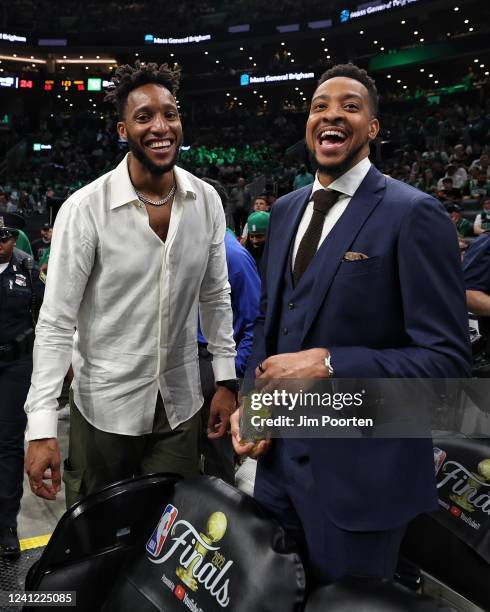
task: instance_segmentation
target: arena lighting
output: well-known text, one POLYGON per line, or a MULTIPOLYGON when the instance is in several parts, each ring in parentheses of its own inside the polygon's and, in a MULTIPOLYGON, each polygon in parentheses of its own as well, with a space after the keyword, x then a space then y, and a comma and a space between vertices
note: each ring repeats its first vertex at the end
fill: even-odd
POLYGON ((276 30, 277 30, 281 33, 283 33, 296 32, 300 30, 300 25, 301 24, 298 23, 294 24, 290 24, 286 25, 276 26, 276 30))
POLYGON ((232 26, 228 27, 228 32, 231 33, 238 33, 249 32, 250 30, 250 25, 248 24, 241 24, 243 25, 232 26))
MULTIPOLYGON (((113 64, 117 64, 117 60, 110 58, 105 59, 57 59, 55 63, 64 64, 109 64, 107 63, 113 64)), ((47 63, 44 60, 43 63, 47 63)))
POLYGON ((307 24, 310 29, 321 29, 328 28, 333 26, 333 22, 332 19, 329 19, 325 20, 311 21, 307 24))
POLYGON ((0 55, 0 59, 4 60, 8 60, 18 62, 34 63, 39 64, 46 64, 46 60, 36 59, 31 59, 27 57, 22 57, 15 55, 11 56, 7 55, 0 55))

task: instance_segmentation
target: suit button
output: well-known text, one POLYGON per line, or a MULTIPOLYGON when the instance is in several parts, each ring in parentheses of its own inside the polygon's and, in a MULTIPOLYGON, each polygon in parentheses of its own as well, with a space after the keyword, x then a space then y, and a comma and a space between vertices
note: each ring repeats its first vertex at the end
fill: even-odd
POLYGON ((288 308, 289 310, 293 310, 295 308, 295 304, 293 302, 289 302, 291 303, 288 303, 288 308))
POLYGON ((283 331, 283 335, 287 335, 289 330, 288 329, 286 326, 284 329, 283 327, 282 333, 283 331))

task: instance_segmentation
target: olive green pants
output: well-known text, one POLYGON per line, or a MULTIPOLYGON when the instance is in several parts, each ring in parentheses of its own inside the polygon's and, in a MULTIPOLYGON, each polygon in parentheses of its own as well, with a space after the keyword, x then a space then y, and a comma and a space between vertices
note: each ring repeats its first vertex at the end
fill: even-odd
POLYGON ((104 432, 91 425, 82 415, 75 404, 70 392, 70 425, 68 458, 64 463, 63 480, 65 484, 66 503, 67 508, 89 494, 111 483, 143 474, 162 473, 177 474, 183 477, 193 477, 199 474, 200 451, 199 447, 200 431, 200 416, 199 412, 173 430, 170 427, 160 394, 158 394, 152 433, 139 436, 131 436, 104 432))

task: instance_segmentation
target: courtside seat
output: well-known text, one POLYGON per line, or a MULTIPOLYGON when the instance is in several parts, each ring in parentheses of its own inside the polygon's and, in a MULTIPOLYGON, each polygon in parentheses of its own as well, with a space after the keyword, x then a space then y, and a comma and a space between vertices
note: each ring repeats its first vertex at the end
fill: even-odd
POLYGON ((84 499, 67 510, 58 523, 39 561, 31 567, 26 578, 26 590, 68 590, 77 592, 77 610, 97 610, 108 595, 123 564, 135 551, 147 535, 151 524, 158 519, 160 504, 170 498, 177 477, 158 475, 151 475, 116 483, 84 499))
POLYGON ((430 598, 421 596, 400 585, 383 580, 348 577, 336 583, 318 589, 312 592, 307 602, 304 612, 450 612, 450 609, 430 598))
POLYGON ((218 479, 207 477, 176 482, 166 477, 151 476, 112 485, 71 508, 62 518, 38 565, 31 570, 26 583, 26 590, 77 590, 77 610, 89 612, 161 611, 170 612, 215 612, 221 609, 236 612, 300 612, 304 599, 304 572, 294 544, 279 525, 260 508, 253 499, 218 479))
POLYGON ((434 440, 440 511, 419 516, 409 526, 401 548, 401 555, 418 567, 445 587, 458 593, 483 610, 490 610, 490 439, 469 439, 455 434, 434 440))

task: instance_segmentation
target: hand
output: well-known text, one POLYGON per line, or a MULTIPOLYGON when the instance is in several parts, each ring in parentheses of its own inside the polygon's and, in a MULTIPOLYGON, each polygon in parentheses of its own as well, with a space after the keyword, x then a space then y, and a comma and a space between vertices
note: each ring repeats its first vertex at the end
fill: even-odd
POLYGON ((216 391, 212 399, 210 407, 210 412, 207 431, 209 439, 215 439, 221 437, 227 431, 230 419, 230 415, 234 412, 237 406, 236 397, 235 393, 222 386, 218 386, 216 391), (217 419, 218 415, 220 420, 218 423, 217 419))
POLYGON ((61 489, 61 473, 60 469, 61 461, 59 446, 56 438, 45 438, 47 439, 34 440, 30 441, 28 447, 25 460, 25 469, 29 478, 29 481, 32 492, 39 497, 50 500, 55 500, 57 494, 61 489), (45 471, 50 467, 50 472, 45 471), (47 481, 51 480, 51 485, 47 481))
POLYGON ((286 353, 272 356, 264 360, 261 364, 261 370, 258 366, 255 373, 257 379, 280 379, 301 380, 315 378, 329 378, 329 372, 325 364, 325 359, 329 354, 328 350, 323 348, 315 348, 293 353, 286 353))
POLYGON ((233 447, 236 454, 243 457, 245 455, 255 459, 266 452, 269 448, 272 440, 268 439, 261 440, 257 443, 251 442, 246 443, 242 439, 239 426, 240 420, 240 410, 236 410, 231 416, 230 420, 232 441, 233 447))

